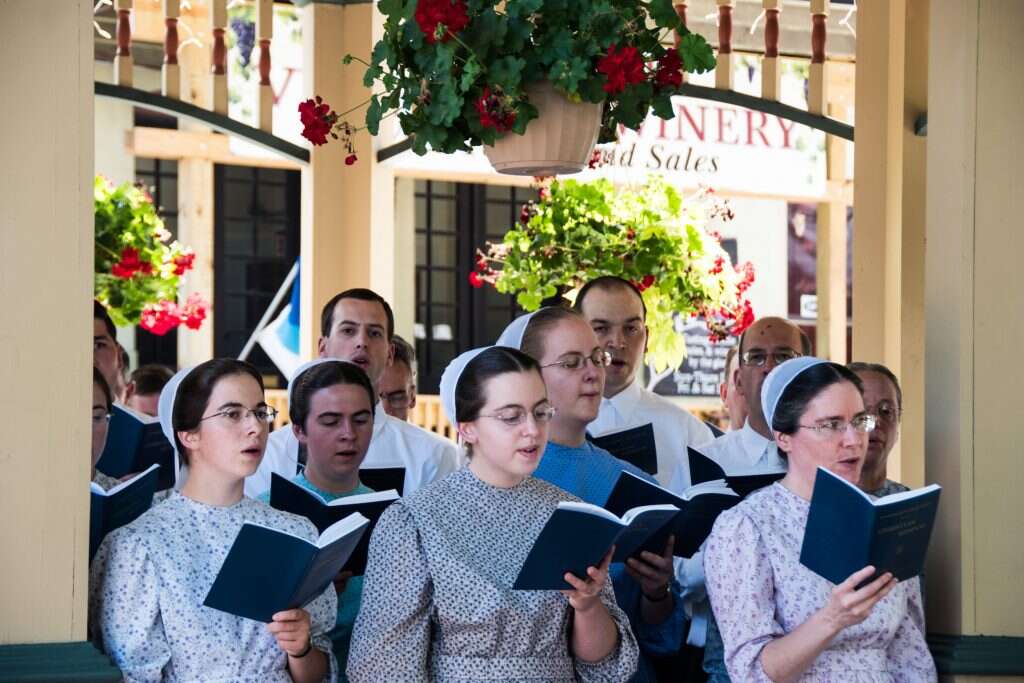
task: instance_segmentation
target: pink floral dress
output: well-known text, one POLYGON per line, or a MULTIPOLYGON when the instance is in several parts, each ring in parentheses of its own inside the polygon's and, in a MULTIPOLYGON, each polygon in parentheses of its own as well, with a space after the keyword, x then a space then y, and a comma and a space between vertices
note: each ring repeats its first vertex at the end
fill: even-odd
MULTIPOLYGON (((770 682, 761 665, 761 652, 768 643, 793 631, 827 603, 834 586, 799 563, 799 555, 810 504, 778 483, 755 493, 719 518, 706 545, 704 557, 707 589, 724 643, 726 667, 733 682, 770 682)), ((868 619, 841 632, 800 679, 801 683, 930 683, 937 680, 936 668, 925 643, 923 606, 918 578, 898 584, 887 597, 877 603, 868 619)))

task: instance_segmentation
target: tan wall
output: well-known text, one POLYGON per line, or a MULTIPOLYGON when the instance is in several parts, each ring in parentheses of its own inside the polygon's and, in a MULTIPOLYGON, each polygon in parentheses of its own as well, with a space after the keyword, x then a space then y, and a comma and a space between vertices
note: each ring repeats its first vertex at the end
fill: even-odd
POLYGON ((0 320, 0 402, 0 527, 0 643, 83 640, 85 636, 87 579, 89 410, 91 391, 91 301, 93 256, 92 201, 93 151, 93 37, 91 0, 5 0, 0 3, 0 87, 6 95, 0 122, 0 293, 7 304, 0 320))
POLYGON ((929 630, 951 633, 1024 636, 1024 592, 1020 588, 1024 567, 1024 546, 1018 530, 1024 515, 1024 470, 1019 447, 1024 438, 1024 415, 1018 389, 1024 382, 1024 366, 1013 359, 1024 345, 1024 275, 1019 264, 1024 245, 1020 226, 1024 208, 1018 165, 1024 154, 1024 138, 1018 132, 1024 100, 1024 60, 1017 41, 1024 30, 1024 4, 1016 0, 932 0, 929 78, 926 391, 927 411, 927 478, 945 487, 929 568, 929 630))

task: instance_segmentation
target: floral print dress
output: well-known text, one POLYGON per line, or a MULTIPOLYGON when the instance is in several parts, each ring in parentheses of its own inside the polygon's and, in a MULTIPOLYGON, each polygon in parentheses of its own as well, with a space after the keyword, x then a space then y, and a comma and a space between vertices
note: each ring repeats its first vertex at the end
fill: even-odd
MULTIPOLYGON (((705 549, 705 571, 707 588, 725 647, 725 662, 732 681, 771 683, 761 666, 761 652, 768 643, 793 631, 827 603, 834 585, 800 564, 799 557, 810 504, 779 483, 758 491, 718 518, 705 549)), ((868 619, 841 632, 799 680, 803 683, 931 683, 937 680, 936 670, 924 639, 924 619, 919 582, 917 578, 897 584, 890 594, 876 604, 868 619)))

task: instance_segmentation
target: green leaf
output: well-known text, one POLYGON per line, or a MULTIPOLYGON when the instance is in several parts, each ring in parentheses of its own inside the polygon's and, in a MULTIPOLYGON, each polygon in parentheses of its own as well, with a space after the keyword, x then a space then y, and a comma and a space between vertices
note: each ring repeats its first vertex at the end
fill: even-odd
POLYGON ((687 72, 700 74, 715 68, 716 62, 712 49, 702 35, 694 33, 688 33, 682 37, 678 49, 683 61, 684 68, 687 72))
POLYGON ((522 71, 525 65, 525 60, 511 56, 506 56, 496 60, 492 63, 488 73, 488 80, 490 84, 500 87, 505 91, 509 92, 517 88, 520 84, 522 71))
POLYGON ((380 121, 383 113, 381 103, 379 97, 375 94, 370 99, 369 105, 367 109, 365 120, 368 132, 372 135, 378 135, 380 121))
POLYGON ((660 28, 675 29, 680 26, 681 21, 675 11, 672 0, 651 0, 648 6, 648 10, 651 17, 660 28))
POLYGON ((507 23, 505 42, 503 46, 503 50, 511 54, 518 54, 523 52, 533 32, 533 24, 526 20, 521 18, 511 17, 507 23))
POLYGON ((481 72, 481 68, 475 57, 471 56, 469 60, 464 66, 459 81, 459 86, 460 92, 465 93, 469 91, 473 86, 477 78, 481 72))
POLYGON ((656 116, 665 120, 671 120, 675 115, 675 110, 672 103, 670 92, 663 92, 655 96, 652 102, 652 108, 656 116))
POLYGON ((433 87, 431 91, 431 99, 429 107, 429 120, 431 124, 447 127, 458 117, 462 107, 462 98, 458 93, 453 79, 449 78, 444 81, 438 86, 433 87))
POLYGON ((403 11, 405 3, 401 0, 379 0, 378 5, 377 6, 381 13, 387 16, 399 14, 403 11))
POLYGON ((505 7, 505 12, 511 17, 527 17, 536 12, 545 4, 543 0, 507 0, 505 7))

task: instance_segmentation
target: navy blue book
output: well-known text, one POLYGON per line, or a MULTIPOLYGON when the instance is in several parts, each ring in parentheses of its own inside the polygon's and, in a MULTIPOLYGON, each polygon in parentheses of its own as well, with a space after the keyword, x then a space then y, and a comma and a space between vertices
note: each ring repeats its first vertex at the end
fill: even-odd
POLYGON ((648 423, 640 426, 609 432, 596 437, 590 437, 591 443, 609 452, 616 457, 633 465, 653 476, 658 473, 657 450, 652 423, 648 423))
POLYGON ((142 473, 105 491, 97 483, 91 482, 89 559, 92 560, 104 538, 112 531, 132 522, 151 507, 154 494, 157 490, 158 474, 159 466, 153 465, 142 473))
POLYGON ((357 512, 329 527, 314 543, 288 533, 251 523, 243 524, 203 603, 206 606, 246 618, 269 623, 275 613, 285 610, 304 607, 330 585, 352 553, 368 526, 368 521, 357 512))
POLYGON ((664 505, 673 506, 679 510, 672 521, 648 540, 637 552, 645 550, 659 554, 664 551, 669 535, 674 535, 673 555, 681 557, 692 557, 708 537, 719 514, 740 502, 741 498, 721 480, 705 482, 691 487, 680 496, 666 489, 627 472, 622 472, 605 505, 612 514, 620 514, 624 510, 644 505, 664 505))
POLYGON ((869 565, 876 567, 876 576, 889 572, 900 581, 917 576, 922 573, 942 487, 936 484, 874 500, 855 485, 822 468, 818 468, 800 558, 802 564, 834 584, 839 584, 857 571, 869 565))
POLYGON ((369 520, 369 526, 342 571, 351 571, 354 575, 364 575, 368 556, 369 542, 372 530, 379 518, 386 508, 399 498, 397 491, 393 490, 337 498, 329 502, 312 491, 273 472, 270 493, 270 505, 274 508, 309 518, 321 533, 337 522, 356 511, 369 520))
POLYGON ((359 471, 359 478, 362 483, 369 488, 375 491, 381 491, 396 490, 399 496, 404 495, 405 467, 390 467, 388 468, 361 468, 359 471))
POLYGON ((720 465, 692 447, 687 447, 691 480, 692 485, 711 481, 724 480, 730 489, 736 492, 743 499, 754 491, 768 486, 784 477, 787 472, 781 471, 763 473, 727 474, 720 465))
POLYGON ((564 579, 566 571, 584 579, 588 567, 597 566, 611 547, 617 546, 613 561, 620 562, 635 554, 644 543, 673 519, 679 509, 669 506, 658 505, 636 508, 619 517, 598 506, 581 502, 561 502, 551 516, 535 542, 512 587, 518 590, 559 590, 572 588, 564 579))
POLYGON ((98 470, 111 477, 120 478, 133 473, 144 471, 154 464, 160 466, 157 491, 173 488, 175 481, 174 454, 172 446, 163 433, 158 420, 115 404, 113 408, 105 448, 96 466, 98 470))

